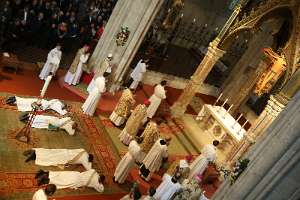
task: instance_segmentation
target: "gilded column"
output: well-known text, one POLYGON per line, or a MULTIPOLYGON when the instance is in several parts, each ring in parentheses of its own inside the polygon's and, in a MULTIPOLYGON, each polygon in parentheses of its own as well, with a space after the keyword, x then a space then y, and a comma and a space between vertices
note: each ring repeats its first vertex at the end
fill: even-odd
MULTIPOLYGON (((209 44, 208 50, 205 56, 199 65, 196 71, 192 76, 186 87, 185 87, 178 100, 174 104, 171 108, 172 114, 176 116, 180 116, 183 115, 192 99, 201 86, 211 70, 218 59, 224 55, 225 51, 218 48, 218 46, 223 38, 224 38, 228 30, 240 12, 242 7, 242 4, 239 4, 235 9, 214 41, 209 44)), ((243 5, 246 1, 242 1, 243 5)))
POLYGON ((212 42, 211 42, 208 48, 208 50, 206 54, 196 71, 193 75, 185 88, 179 98, 172 107, 171 109, 173 114, 178 116, 184 113, 188 105, 191 101, 195 94, 199 89, 210 71, 219 58, 226 52, 217 48, 218 41, 216 40, 212 42))

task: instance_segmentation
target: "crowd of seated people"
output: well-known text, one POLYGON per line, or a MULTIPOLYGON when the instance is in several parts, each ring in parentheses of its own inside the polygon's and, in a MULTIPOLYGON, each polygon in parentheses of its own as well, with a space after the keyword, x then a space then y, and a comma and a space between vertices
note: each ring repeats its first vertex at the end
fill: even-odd
POLYGON ((0 2, 0 38, 2 51, 12 51, 12 43, 26 42, 26 45, 35 46, 40 48, 51 49, 58 41, 68 50, 76 40, 76 44, 88 44, 99 39, 117 1, 118 0, 7 0, 0 2))

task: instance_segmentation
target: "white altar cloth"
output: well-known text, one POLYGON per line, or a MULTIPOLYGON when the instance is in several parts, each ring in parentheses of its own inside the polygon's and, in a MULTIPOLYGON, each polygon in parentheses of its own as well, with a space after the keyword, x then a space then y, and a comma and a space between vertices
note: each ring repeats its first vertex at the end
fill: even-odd
POLYGON ((242 128, 240 124, 236 122, 236 120, 232 117, 230 113, 226 112, 226 111, 223 107, 210 105, 209 104, 205 104, 202 108, 198 115, 196 119, 199 120, 203 119, 204 116, 208 114, 209 114, 220 124, 227 134, 229 134, 232 138, 238 142, 242 139, 246 132, 247 131, 243 128, 242 128))

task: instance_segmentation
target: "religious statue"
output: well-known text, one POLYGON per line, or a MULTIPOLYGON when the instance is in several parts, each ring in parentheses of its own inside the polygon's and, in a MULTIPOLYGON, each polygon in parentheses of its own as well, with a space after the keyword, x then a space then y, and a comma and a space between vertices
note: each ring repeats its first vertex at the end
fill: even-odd
POLYGON ((287 68, 287 64, 285 59, 283 55, 279 55, 276 53, 270 48, 264 48, 263 51, 266 56, 271 60, 271 64, 265 71, 261 76, 256 84, 254 92, 259 96, 266 93, 270 92, 270 91, 275 84, 286 69, 287 68))
POLYGON ((174 1, 171 8, 168 11, 168 13, 165 19, 162 24, 164 29, 169 30, 167 29, 172 29, 172 28, 176 23, 180 16, 179 15, 181 10, 183 9, 184 5, 184 0, 174 0, 174 1))

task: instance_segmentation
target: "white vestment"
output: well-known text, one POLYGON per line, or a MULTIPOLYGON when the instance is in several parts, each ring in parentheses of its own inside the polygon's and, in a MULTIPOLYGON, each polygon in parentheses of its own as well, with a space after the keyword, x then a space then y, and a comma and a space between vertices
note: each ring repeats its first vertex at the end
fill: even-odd
POLYGON ((51 72, 52 72, 54 76, 59 66, 62 54, 62 52, 56 48, 54 48, 48 53, 47 60, 39 76, 40 79, 45 80, 49 74, 51 72))
MULTIPOLYGON (((57 99, 47 100, 42 99, 41 103, 42 105, 42 110, 53 110, 60 114, 60 115, 64 115, 68 113, 67 112, 64 108, 63 110, 64 105, 61 101, 57 99)), ((39 100, 36 98, 25 98, 17 97, 16 95, 16 102, 18 110, 22 112, 27 112, 32 110, 32 106, 31 108, 32 103, 36 102, 39 100)))
POLYGON ((166 98, 166 92, 164 88, 164 87, 159 84, 154 89, 154 94, 150 97, 149 101, 151 102, 148 108, 147 109, 147 116, 150 118, 152 118, 155 114, 160 105, 161 101, 166 98))
POLYGON ((81 187, 89 187, 93 188, 97 191, 99 192, 103 192, 104 188, 103 184, 99 183, 99 176, 97 172, 93 169, 84 172, 70 171, 49 171, 49 184, 53 184, 56 185, 57 189, 62 189, 66 188, 77 189, 81 187))
POLYGON ((88 153, 83 149, 50 149, 38 148, 34 148, 36 156, 35 164, 41 166, 56 166, 68 164, 82 164, 86 170, 90 170, 92 167, 92 163, 88 161, 88 157, 89 157, 88 153))
POLYGON ((33 196, 32 200, 48 200, 48 198, 43 189, 40 189, 36 191, 33 196))
POLYGON ((194 160, 190 166, 190 171, 189 178, 192 178, 198 175, 202 175, 205 170, 210 162, 213 162, 216 158, 216 150, 214 146, 210 144, 206 144, 201 150, 201 154, 194 160))
POLYGON ((133 81, 129 88, 135 90, 137 87, 140 81, 142 81, 145 71, 146 73, 146 68, 147 66, 144 62, 143 64, 141 59, 136 66, 135 68, 130 75, 130 76, 133 80, 133 81))
POLYGON ((80 56, 80 60, 79 62, 75 73, 71 73, 69 70, 65 76, 64 81, 70 85, 77 85, 79 82, 82 75, 83 69, 83 64, 86 63, 89 57, 89 54, 83 54, 80 56))
POLYGON ((163 145, 159 142, 163 141, 160 139, 156 141, 146 156, 143 161, 143 163, 147 169, 151 172, 155 172, 159 170, 161 166, 163 158, 164 158, 168 157, 168 153, 167 146, 166 144, 163 145))
POLYGON ((135 159, 139 156, 140 152, 140 147, 137 143, 136 141, 131 141, 129 145, 128 152, 123 156, 121 160, 118 164, 115 171, 114 176, 116 182, 123 184, 126 179, 130 171, 134 164, 135 159))
POLYGON ((32 124, 32 127, 35 128, 44 129, 48 129, 50 124, 54 126, 64 130, 70 135, 74 135, 75 133, 75 129, 72 127, 74 123, 74 121, 72 121, 70 117, 60 118, 52 116, 38 115, 36 115, 32 124))
POLYGON ((171 179, 173 178, 170 175, 166 174, 164 174, 162 183, 159 186, 156 191, 155 196, 154 194, 155 199, 160 200, 167 200, 171 199, 175 192, 179 191, 181 187, 181 185, 177 182, 178 183, 173 183, 171 179))
POLYGON ((86 100, 82 106, 83 112, 88 115, 93 116, 96 109, 102 93, 105 92, 105 79, 102 75, 95 80, 95 85, 91 90, 89 94, 89 95, 86 100))

